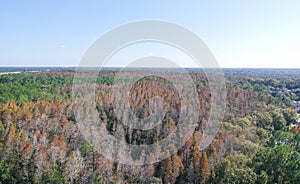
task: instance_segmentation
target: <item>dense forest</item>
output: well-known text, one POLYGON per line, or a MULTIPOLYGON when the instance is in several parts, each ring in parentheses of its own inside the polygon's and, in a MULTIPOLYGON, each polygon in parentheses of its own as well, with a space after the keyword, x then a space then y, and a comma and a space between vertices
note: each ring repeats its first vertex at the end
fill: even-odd
MULTIPOLYGON (((300 78, 281 75, 262 77, 230 72, 226 77, 226 106, 224 116, 218 133, 211 144, 202 150, 199 145, 202 135, 205 122, 209 115, 210 90, 204 73, 191 72, 200 102, 199 112, 200 116, 195 130, 181 148, 174 153, 174 146, 171 142, 165 150, 169 156, 162 161, 149 164, 131 165, 115 162, 104 157, 84 138, 79 129, 76 114, 76 103, 72 102, 73 71, 47 71, 31 73, 9 74, 0 74, 0 183, 219 183, 300 183, 300 126, 297 112, 294 107, 294 102, 300 100, 300 78)), ((178 122, 178 115, 182 106, 179 95, 170 83, 159 78, 151 77, 137 81, 129 93, 130 98, 126 99, 134 111, 134 115, 138 118, 148 117, 150 113, 149 106, 150 100, 157 95, 165 102, 165 114, 162 120, 155 122, 157 127, 147 130, 130 129, 121 122, 114 110, 116 102, 125 99, 112 97, 111 89, 114 82, 115 71, 103 71, 97 77, 97 85, 93 86, 96 92, 94 97, 97 111, 92 111, 90 106, 85 105, 86 112, 95 114, 110 134, 129 144, 135 145, 152 144, 163 139, 176 130, 178 122)), ((146 149, 132 156, 131 160, 137 160, 146 149)), ((131 75, 117 82, 120 83, 132 80, 131 75)))

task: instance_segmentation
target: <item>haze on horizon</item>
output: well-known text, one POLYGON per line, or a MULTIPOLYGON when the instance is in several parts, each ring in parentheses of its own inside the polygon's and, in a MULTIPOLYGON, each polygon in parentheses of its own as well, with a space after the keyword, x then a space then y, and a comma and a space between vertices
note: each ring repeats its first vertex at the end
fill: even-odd
MULTIPOLYGON (((1 2, 0 11, 0 20, 1 24, 0 35, 0 66, 78 66, 81 58, 90 45, 104 33, 123 24, 139 20, 151 19, 174 22, 187 28, 198 35, 209 47, 219 63, 220 67, 227 68, 300 68, 300 1, 294 0, 281 1, 277 0, 253 1, 195 1, 184 2, 167 0, 159 2, 134 0, 129 2, 93 1, 84 2, 62 1, 12 1, 1 2)), ((163 55, 176 58, 180 65, 186 67, 193 67, 194 63, 188 60, 186 56, 172 48, 168 48, 164 45, 152 45, 148 43, 127 49, 127 52, 120 52, 117 60, 111 62, 108 66, 121 66, 125 64, 123 60, 129 61, 137 57, 156 56, 163 55)))

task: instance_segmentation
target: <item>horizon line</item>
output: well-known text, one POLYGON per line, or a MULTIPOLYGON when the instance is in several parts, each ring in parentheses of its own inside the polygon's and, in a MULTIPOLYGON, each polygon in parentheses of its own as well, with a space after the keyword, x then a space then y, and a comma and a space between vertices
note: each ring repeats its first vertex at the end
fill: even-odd
MULTIPOLYGON (((86 66, 68 65, 5 65, 0 65, 0 68, 27 68, 25 67, 31 68, 29 67, 36 68, 45 68, 49 67, 64 68, 123 68, 127 66, 105 66, 101 67, 95 66, 86 66)), ((185 68, 198 69, 202 69, 206 68, 210 69, 210 68, 214 69, 218 68, 223 69, 300 69, 300 66, 299 68, 287 67, 204 67, 186 66, 182 66, 179 68, 185 68)), ((126 67, 129 68, 165 68, 175 69, 178 67, 147 67, 139 66, 137 67, 126 67)))

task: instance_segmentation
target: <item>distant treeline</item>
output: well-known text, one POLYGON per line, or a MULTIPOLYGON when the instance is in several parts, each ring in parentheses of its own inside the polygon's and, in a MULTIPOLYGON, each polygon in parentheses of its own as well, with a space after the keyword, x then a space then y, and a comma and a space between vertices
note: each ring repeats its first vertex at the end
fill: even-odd
MULTIPOLYGON (((283 68, 285 69, 275 68, 221 68, 221 69, 226 76, 242 76, 247 77, 270 78, 278 79, 287 78, 291 78, 291 79, 300 77, 300 69, 293 69, 283 68)), ((0 67, 0 73, 7 72, 18 72, 39 71, 73 71, 73 72, 78 70, 78 67, 0 67)), ((87 69, 97 71, 117 71, 117 72, 123 69, 122 67, 106 67, 98 68, 86 67, 87 69)), ((142 71, 146 71, 144 70, 151 71, 173 71, 177 69, 163 68, 132 68, 132 70, 137 71, 137 70, 142 71)), ((193 73, 203 73, 204 71, 208 71, 211 69, 195 68, 183 68, 185 71, 193 73)))

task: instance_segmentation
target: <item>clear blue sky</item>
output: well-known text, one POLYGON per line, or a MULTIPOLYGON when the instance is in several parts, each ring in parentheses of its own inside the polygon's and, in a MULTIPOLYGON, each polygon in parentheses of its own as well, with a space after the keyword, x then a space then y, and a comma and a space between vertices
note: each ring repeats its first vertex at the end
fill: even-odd
POLYGON ((300 68, 300 0, 235 0, 179 1, 172 0, 156 1, 152 0, 102 1, 62 1, 58 0, 40 1, 29 0, 23 1, 10 1, 1 1, 0 10, 0 66, 57 65, 78 65, 82 56, 92 42, 109 30, 122 24, 138 20, 149 19, 156 19, 174 22, 186 27, 198 35, 205 42, 215 55, 221 67, 271 67, 300 68))

